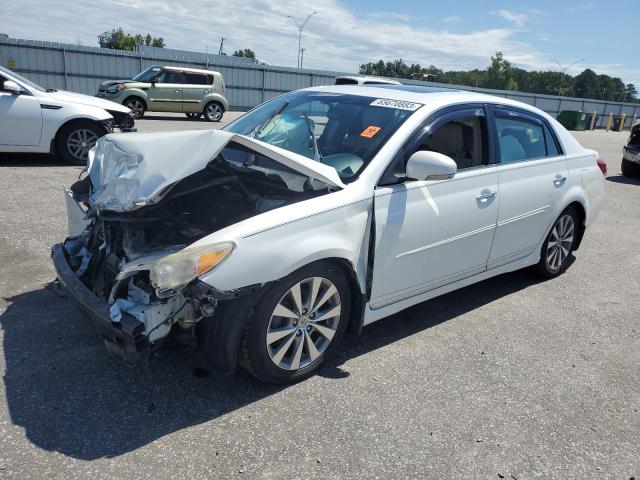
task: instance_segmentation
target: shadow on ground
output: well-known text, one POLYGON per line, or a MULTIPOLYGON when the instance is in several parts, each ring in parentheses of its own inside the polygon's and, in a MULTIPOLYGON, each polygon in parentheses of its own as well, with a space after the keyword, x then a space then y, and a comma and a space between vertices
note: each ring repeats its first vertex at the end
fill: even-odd
POLYGON ((19 153, 15 154, 0 154, 0 167, 40 167, 63 166, 72 166, 67 164, 66 164, 56 156, 51 154, 35 154, 31 153, 27 154, 19 153))
MULTIPOLYGON (((172 432, 206 422, 287 388, 261 384, 242 372, 232 377, 219 372, 202 370, 206 365, 195 352, 162 350, 146 368, 128 369, 109 357, 106 350, 73 302, 47 287, 8 298, 2 313, 3 303, 0 298, 0 323, 4 331, 5 377, 6 399, 12 422, 23 428, 28 439, 40 448, 84 460, 117 456, 134 450, 172 432)), ((335 358, 322 367, 319 374, 330 379, 349 375, 339 367, 346 360, 365 354, 473 310, 480 306, 523 289, 537 281, 528 272, 516 272, 485 281, 421 304, 366 328, 360 337, 347 337, 335 358)))
POLYGON ((615 175, 613 176, 609 176, 605 179, 608 181, 616 183, 627 184, 636 185, 640 185, 640 178, 631 178, 620 175, 615 175))

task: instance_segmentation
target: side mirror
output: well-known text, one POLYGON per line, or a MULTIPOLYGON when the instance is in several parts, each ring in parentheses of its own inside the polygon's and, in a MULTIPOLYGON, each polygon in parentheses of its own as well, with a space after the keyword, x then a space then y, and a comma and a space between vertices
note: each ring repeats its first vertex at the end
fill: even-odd
POLYGON ((406 177, 417 180, 443 180, 453 178, 457 170, 457 165, 454 160, 447 156, 433 151, 417 151, 408 159, 406 167, 406 177))
POLYGON ((11 80, 5 80, 3 84, 3 90, 9 92, 14 95, 20 95, 24 90, 15 82, 11 80))

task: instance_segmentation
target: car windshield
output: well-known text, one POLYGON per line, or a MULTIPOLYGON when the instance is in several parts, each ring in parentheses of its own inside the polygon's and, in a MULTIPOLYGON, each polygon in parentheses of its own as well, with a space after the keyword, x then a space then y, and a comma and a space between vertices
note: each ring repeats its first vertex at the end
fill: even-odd
POLYGON ((46 92, 46 89, 39 85, 16 73, 5 68, 0 66, 0 72, 8 75, 13 77, 19 82, 29 87, 42 92, 46 92))
POLYGON ((409 102, 356 95, 327 92, 299 91, 280 96, 254 109, 227 126, 225 130, 251 137, 296 153, 334 167, 343 181, 352 181, 359 174, 399 127, 421 104, 409 102))
POLYGON ((149 68, 140 73, 133 77, 133 80, 141 82, 148 82, 154 77, 161 71, 161 67, 149 67, 149 68))

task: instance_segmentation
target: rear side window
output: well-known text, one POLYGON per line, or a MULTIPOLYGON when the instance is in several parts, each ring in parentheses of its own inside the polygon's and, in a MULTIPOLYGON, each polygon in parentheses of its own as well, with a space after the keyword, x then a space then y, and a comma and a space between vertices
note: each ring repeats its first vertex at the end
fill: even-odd
POLYGON ((535 116, 500 108, 494 108, 496 128, 500 150, 500 163, 507 163, 524 161, 548 157, 559 156, 561 152, 552 133, 547 125, 535 116))
POLYGON ((210 85, 212 82, 212 77, 205 74, 189 73, 184 73, 184 84, 205 85, 210 85))

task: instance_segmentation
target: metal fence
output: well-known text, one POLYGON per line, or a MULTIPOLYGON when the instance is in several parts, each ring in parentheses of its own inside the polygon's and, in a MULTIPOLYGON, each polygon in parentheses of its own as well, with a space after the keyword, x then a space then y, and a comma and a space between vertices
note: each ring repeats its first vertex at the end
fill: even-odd
MULTIPOLYGON (((92 95, 96 93, 100 82, 106 80, 129 78, 152 65, 170 65, 197 68, 209 68, 217 70, 224 76, 230 105, 235 110, 246 110, 282 93, 306 87, 332 84, 336 75, 346 74, 342 72, 293 68, 267 65, 232 57, 194 52, 143 47, 138 51, 130 52, 67 44, 0 37, 0 64, 22 74, 45 87, 69 90, 92 95)), ((517 100, 537 107, 554 116, 564 109, 598 114, 597 127, 604 127, 610 112, 615 117, 626 115, 624 128, 629 128, 634 115, 640 116, 640 104, 636 104, 487 89, 412 80, 401 80, 407 84, 441 86, 486 93, 517 100)))

